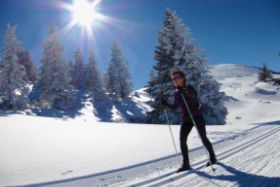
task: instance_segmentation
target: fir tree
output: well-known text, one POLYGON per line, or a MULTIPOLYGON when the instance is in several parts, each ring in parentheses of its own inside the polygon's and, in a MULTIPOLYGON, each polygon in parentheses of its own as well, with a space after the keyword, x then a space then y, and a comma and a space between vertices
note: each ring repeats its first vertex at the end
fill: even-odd
POLYGON ((84 79, 84 86, 86 91, 93 92, 94 99, 96 100, 100 100, 105 97, 105 92, 103 86, 103 82, 102 84, 100 73, 95 59, 93 53, 90 53, 89 58, 88 64, 85 66, 84 79))
POLYGON ((260 71, 258 78, 259 76, 259 81, 266 82, 270 81, 272 78, 272 74, 268 67, 268 66, 265 62, 261 71, 261 73, 260 71))
POLYGON ((78 90, 82 89, 82 84, 83 80, 82 80, 84 68, 82 56, 81 51, 79 48, 75 53, 75 63, 73 71, 73 75, 71 76, 73 76, 72 83, 75 89, 79 89, 78 90))
POLYGON ((200 99, 204 107, 204 114, 207 124, 225 124, 226 122, 226 117, 228 113, 228 112, 224 104, 225 93, 220 91, 221 84, 216 81, 213 77, 208 74, 208 71, 204 70, 203 72, 202 70, 202 75, 201 82, 195 82, 197 83, 192 85, 198 90, 199 90, 200 99))
MULTIPOLYGON (((147 92, 154 98, 150 103, 153 109, 150 113, 150 120, 154 123, 162 123, 166 121, 160 102, 161 96, 170 102, 174 102, 173 98, 174 90, 170 76, 170 71, 175 70, 181 70, 186 74, 187 83, 195 87, 199 94, 206 110, 205 115, 208 123, 215 123, 224 124, 227 111, 223 104, 224 93, 219 91, 220 87, 218 83, 209 75, 206 64, 206 58, 198 54, 200 50, 192 41, 190 31, 183 23, 181 19, 172 10, 166 9, 163 27, 159 30, 158 41, 155 52, 155 59, 157 62, 153 68, 152 75, 148 84, 147 92)), ((173 123, 178 123, 178 112, 172 114, 170 117, 173 123)))
POLYGON ((55 26, 52 26, 50 30, 48 38, 44 45, 44 50, 43 55, 41 59, 41 64, 39 80, 37 86, 40 91, 40 101, 45 105, 52 108, 61 109, 66 109, 70 107, 73 101, 73 96, 71 91, 70 80, 71 82, 69 64, 64 61, 63 57, 63 48, 59 42, 59 34, 55 26))
POLYGON ((0 95, 2 98, 2 106, 11 109, 24 109, 27 105, 28 101, 27 97, 29 89, 27 88, 28 79, 24 65, 18 63, 18 54, 21 49, 21 44, 18 40, 15 34, 16 30, 16 27, 12 27, 8 25, 5 33, 4 42, 4 47, 1 65, 0 70, 0 95))
POLYGON ((37 70, 33 59, 32 58, 32 57, 29 51, 25 49, 22 49, 18 54, 18 63, 23 65, 25 67, 27 76, 29 81, 34 82, 37 80, 37 70))
POLYGON ((73 79, 74 75, 74 68, 75 66, 72 60, 69 60, 68 65, 69 63, 69 69, 71 81, 70 82, 73 87, 73 81, 74 77, 73 79))
POLYGON ((128 68, 128 64, 126 60, 122 55, 121 49, 120 49, 119 45, 115 42, 112 48, 111 58, 110 58, 106 76, 105 77, 105 87, 109 95, 114 99, 122 99, 128 97, 128 96, 131 92, 132 88, 132 84, 130 81, 131 78, 130 73, 128 68))

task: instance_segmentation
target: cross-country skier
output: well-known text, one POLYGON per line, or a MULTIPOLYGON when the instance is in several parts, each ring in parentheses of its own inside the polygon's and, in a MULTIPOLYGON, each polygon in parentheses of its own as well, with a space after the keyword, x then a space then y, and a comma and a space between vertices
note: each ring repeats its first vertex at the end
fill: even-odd
POLYGON ((181 71, 173 71, 171 74, 172 81, 176 89, 174 96, 175 96, 175 103, 171 104, 162 98, 161 99, 161 104, 167 107, 172 109, 176 109, 177 107, 181 107, 182 117, 182 122, 180 132, 180 145, 181 151, 183 158, 183 165, 179 168, 177 172, 185 171, 190 169, 190 165, 189 161, 187 141, 188 136, 191 130, 194 125, 188 112, 182 96, 182 94, 185 98, 192 114, 193 118, 195 122, 203 143, 207 149, 210 157, 211 163, 209 162, 205 165, 208 166, 217 162, 215 154, 211 143, 207 137, 206 132, 205 121, 203 115, 203 107, 200 102, 196 91, 191 85, 186 85, 186 81, 185 74, 181 71))

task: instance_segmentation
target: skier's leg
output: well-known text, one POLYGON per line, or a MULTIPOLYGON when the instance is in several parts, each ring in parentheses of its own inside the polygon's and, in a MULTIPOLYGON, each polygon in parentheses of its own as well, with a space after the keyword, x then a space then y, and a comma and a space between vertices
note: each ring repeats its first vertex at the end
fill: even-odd
POLYGON ((180 135, 180 145, 181 151, 183 158, 183 165, 185 165, 189 166, 189 159, 188 152, 187 139, 190 132, 193 126, 193 124, 192 123, 188 121, 184 121, 182 125, 181 124, 180 135))
POLYGON ((199 115, 201 116, 196 117, 196 122, 197 128, 201 137, 203 143, 207 150, 208 150, 211 161, 212 162, 216 162, 216 158, 213 147, 211 143, 207 137, 206 130, 206 126, 205 121, 203 115, 199 115))

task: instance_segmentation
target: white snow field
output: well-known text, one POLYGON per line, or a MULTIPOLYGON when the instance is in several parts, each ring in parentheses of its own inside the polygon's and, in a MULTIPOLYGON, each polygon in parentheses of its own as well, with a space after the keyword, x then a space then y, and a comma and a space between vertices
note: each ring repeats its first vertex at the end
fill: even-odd
MULTIPOLYGON (((225 64, 213 66, 211 70, 212 75, 222 84, 222 89, 227 95, 226 105, 229 111, 226 125, 222 126, 218 125, 207 126, 208 136, 213 144, 219 162, 214 167, 216 171, 204 167, 207 157, 197 136, 195 129, 193 129, 188 140, 190 159, 193 170, 178 174, 174 173, 181 164, 181 154, 175 152, 172 142, 168 125, 157 125, 114 123, 106 123, 98 122, 98 118, 92 115, 92 107, 89 103, 86 108, 81 109, 82 115, 75 118, 56 118, 33 116, 34 115, 0 113, 0 186, 204 186, 257 186, 280 187, 280 92, 279 87, 257 82, 257 69, 238 65, 225 64)), ((175 138, 177 149, 179 149, 179 132, 180 126, 171 126, 175 138)), ((138 101, 147 100, 146 95, 140 89, 138 101)))

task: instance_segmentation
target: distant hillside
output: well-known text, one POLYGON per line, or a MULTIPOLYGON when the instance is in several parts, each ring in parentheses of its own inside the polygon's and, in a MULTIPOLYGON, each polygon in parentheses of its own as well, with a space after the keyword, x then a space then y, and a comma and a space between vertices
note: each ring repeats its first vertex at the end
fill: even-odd
POLYGON ((210 72, 213 77, 217 80, 221 80, 225 78, 235 77, 239 77, 250 76, 258 74, 260 72, 260 68, 253 67, 249 66, 234 64, 218 64, 220 65, 216 65, 210 66, 210 72))
MULTIPOLYGON (((279 107, 280 93, 279 88, 268 83, 258 82, 258 73, 260 72, 260 68, 242 65, 234 64, 221 64, 217 65, 210 66, 210 73, 217 81, 221 83, 221 91, 226 92, 226 99, 225 104, 229 111, 229 114, 227 118, 231 121, 236 121, 237 123, 240 119, 244 118, 248 121, 258 121, 258 116, 267 117, 277 115, 270 109, 279 107), (272 107, 269 109, 266 107, 272 107)), ((140 89, 135 91, 133 95, 138 95, 137 101, 139 104, 143 101, 147 101, 151 98, 145 93, 145 89, 140 89)), ((146 106, 146 109, 151 109, 146 106)), ((148 111, 144 111, 145 114, 148 111)))

